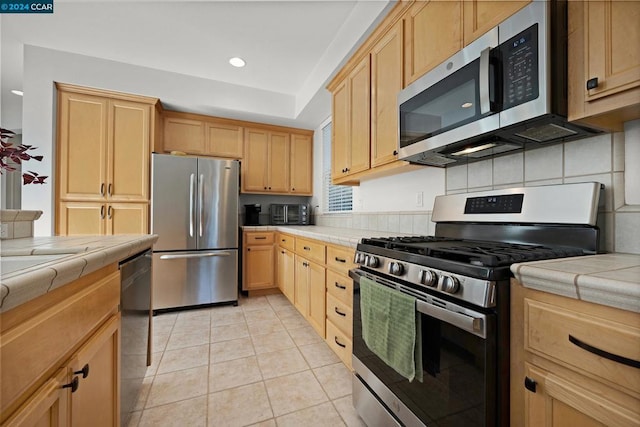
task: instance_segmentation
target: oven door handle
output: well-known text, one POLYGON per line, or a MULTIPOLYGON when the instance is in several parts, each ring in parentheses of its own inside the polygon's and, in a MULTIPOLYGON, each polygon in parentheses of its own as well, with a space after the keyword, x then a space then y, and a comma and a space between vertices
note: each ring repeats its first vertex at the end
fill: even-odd
POLYGON ((421 313, 443 321, 480 337, 486 338, 486 324, 483 317, 476 317, 465 314, 452 311, 427 303, 418 299, 416 302, 417 310, 421 313))

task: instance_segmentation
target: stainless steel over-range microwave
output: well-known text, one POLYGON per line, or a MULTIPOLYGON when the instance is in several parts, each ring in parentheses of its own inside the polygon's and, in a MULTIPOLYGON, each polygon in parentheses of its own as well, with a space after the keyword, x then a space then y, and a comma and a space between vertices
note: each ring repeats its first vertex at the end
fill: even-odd
POLYGON ((399 93, 398 99, 399 121, 399 158, 410 162, 440 166, 445 166, 463 161, 475 160, 521 148, 526 144, 531 146, 586 137, 599 132, 567 122, 567 28, 566 1, 549 0, 533 2, 420 78, 399 93))

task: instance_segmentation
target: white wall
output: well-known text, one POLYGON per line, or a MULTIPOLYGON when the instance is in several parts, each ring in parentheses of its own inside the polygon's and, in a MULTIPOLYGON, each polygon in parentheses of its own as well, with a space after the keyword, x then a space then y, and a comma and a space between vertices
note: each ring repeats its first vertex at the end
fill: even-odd
MULTIPOLYGON (((47 185, 23 187, 22 209, 43 210, 43 215, 35 224, 34 235, 39 236, 53 234, 54 189, 56 184, 53 170, 55 163, 55 81, 162 98, 164 107, 170 110, 173 103, 184 104, 188 100, 196 105, 212 105, 219 109, 208 107, 203 113, 282 125, 294 126, 295 97, 287 95, 238 86, 112 61, 32 46, 24 46, 24 71, 23 88, 24 92, 22 125, 24 142, 38 147, 37 153, 45 156, 41 163, 29 162, 26 168, 50 177, 47 185), (266 117, 268 111, 272 116, 266 117)), ((326 105, 324 116, 329 114, 330 105, 326 105)))

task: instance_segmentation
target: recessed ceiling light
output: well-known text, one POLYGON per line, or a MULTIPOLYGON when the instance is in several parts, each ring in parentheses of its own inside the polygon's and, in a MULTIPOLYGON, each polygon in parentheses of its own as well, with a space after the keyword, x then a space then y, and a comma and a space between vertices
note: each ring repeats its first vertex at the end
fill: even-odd
POLYGON ((19 96, 23 96, 23 91, 15 90, 11 90, 12 93, 19 96))
POLYGON ((461 105, 462 108, 468 108, 474 105, 470 102, 466 102, 461 105))
POLYGON ((234 57, 230 59, 229 58, 229 62, 232 66, 240 68, 241 67, 243 67, 247 64, 246 63, 242 58, 237 57, 234 57))

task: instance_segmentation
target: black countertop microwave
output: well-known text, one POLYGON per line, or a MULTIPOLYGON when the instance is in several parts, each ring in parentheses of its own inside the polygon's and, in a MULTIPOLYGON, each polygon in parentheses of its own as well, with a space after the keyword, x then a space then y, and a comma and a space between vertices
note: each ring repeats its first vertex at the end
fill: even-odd
POLYGON ((309 225, 311 221, 310 205, 306 204, 270 204, 270 223, 273 225, 309 225))
POLYGON ((402 90, 398 96, 399 124, 399 159, 427 165, 444 166, 476 160, 522 148, 587 137, 600 132, 567 122, 567 0, 547 1, 534 1, 402 90))

